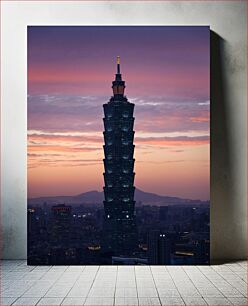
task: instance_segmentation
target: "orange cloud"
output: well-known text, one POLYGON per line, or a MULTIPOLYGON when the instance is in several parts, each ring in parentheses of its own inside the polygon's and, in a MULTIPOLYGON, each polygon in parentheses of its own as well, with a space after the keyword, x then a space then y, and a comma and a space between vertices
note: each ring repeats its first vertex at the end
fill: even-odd
POLYGON ((32 134, 28 135, 28 140, 31 141, 41 141, 48 142, 52 140, 56 141, 57 142, 65 141, 66 142, 73 142, 77 141, 84 142, 103 142, 103 137, 97 136, 91 135, 93 136, 81 135, 83 136, 71 135, 67 135, 45 134, 32 134))
POLYGON ((72 147, 49 145, 44 145, 46 146, 40 145, 34 145, 32 146, 28 146, 28 153, 37 152, 49 152, 53 151, 58 152, 87 152, 101 150, 103 149, 100 147, 72 147))
POLYGON ((209 122, 209 118, 207 117, 192 117, 190 118, 191 122, 200 123, 205 122, 209 122))
POLYGON ((164 146, 189 146, 209 144, 209 137, 207 136, 192 137, 184 136, 180 136, 176 137, 139 137, 135 138, 135 142, 137 143, 144 144, 148 144, 164 146))

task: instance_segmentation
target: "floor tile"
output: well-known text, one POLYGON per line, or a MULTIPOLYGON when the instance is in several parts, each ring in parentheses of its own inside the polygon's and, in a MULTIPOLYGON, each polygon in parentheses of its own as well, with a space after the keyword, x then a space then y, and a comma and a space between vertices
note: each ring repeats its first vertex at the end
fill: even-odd
POLYGON ((93 297, 91 298, 97 297, 101 298, 106 297, 110 297, 110 298, 114 296, 115 288, 113 287, 108 288, 110 287, 103 288, 105 287, 100 288, 98 287, 96 288, 92 288, 89 293, 88 297, 93 297))
POLYGON ((73 306, 79 305, 77 306, 83 306, 85 302, 86 299, 84 298, 70 298, 66 297, 63 301, 61 305, 69 305, 67 306, 72 305, 70 306, 74 305, 73 306))
POLYGON ((96 281, 98 280, 94 281, 93 286, 91 287, 95 288, 99 288, 104 287, 104 288, 109 287, 115 287, 115 280, 107 281, 109 280, 104 280, 98 281, 100 280, 96 281))
POLYGON ((117 275, 120 276, 124 274, 128 276, 128 275, 135 276, 135 266, 118 266, 118 268, 117 275))
POLYGON ((50 270, 50 272, 63 272, 70 266, 66 266, 58 265, 56 266, 52 266, 50 270))
POLYGON ((117 287, 136 287, 136 283, 135 280, 119 279, 117 279, 116 286, 117 287))
POLYGON ((211 306, 223 306, 232 305, 232 304, 228 299, 223 297, 224 298, 204 298, 208 305, 211 306))
POLYGON ((185 305, 184 301, 180 298, 176 297, 178 298, 161 297, 163 298, 160 298, 161 304, 163 306, 170 306, 177 305, 182 306, 180 305, 185 305))
POLYGON ((155 284, 153 280, 151 279, 143 279, 140 278, 136 279, 137 286, 140 287, 144 288, 144 287, 148 288, 155 287, 155 284))
POLYGON ((37 280, 41 279, 41 277, 46 273, 44 272, 35 272, 31 271, 33 272, 28 273, 23 276, 22 280, 37 280))
POLYGON ((2 297, 14 297, 18 298, 18 297, 22 296, 27 289, 20 289, 10 288, 8 289, 3 291, 1 294, 2 297))
POLYGON ((146 298, 138 298, 139 306, 160 306, 161 304, 159 298, 148 297, 146 298))
POLYGON ((50 271, 46 272, 42 277, 41 280, 52 280, 56 281, 57 280, 62 276, 63 272, 51 272, 50 271))
POLYGON ((228 298, 229 301, 234 305, 243 306, 247 306, 248 304, 248 299, 246 298, 228 298))
POLYGON ((63 298, 42 298, 38 303, 37 305, 42 305, 46 306, 50 305, 49 306, 53 305, 57 306, 61 304, 63 300, 63 298))
POLYGON ((71 286, 67 286, 55 285, 52 287, 51 287, 45 295, 45 297, 49 297, 53 298, 64 297, 67 295, 71 288, 71 286))
POLYGON ((22 298, 18 298, 12 305, 22 305, 27 306, 36 305, 40 299, 41 298, 30 297, 32 298, 28 297, 20 297, 22 298))
POLYGON ((207 305, 207 304, 204 299, 200 297, 201 298, 197 297, 183 297, 183 299, 186 305, 199 306, 207 305))
POLYGON ((192 288, 186 289, 188 288, 182 289, 178 288, 179 294, 183 297, 201 297, 201 294, 196 290, 198 289, 192 288))
POLYGON ((230 285, 226 287, 220 287, 218 286, 219 291, 226 297, 243 297, 242 293, 237 290, 230 285))
POLYGON ((122 306, 130 305, 131 306, 138 305, 138 298, 128 298, 120 297, 116 297, 115 300, 115 305, 122 306))
POLYGON ((149 288, 143 287, 139 287, 137 288, 138 290, 138 297, 157 297, 158 295, 158 293, 155 287, 149 288))
POLYGON ((19 278, 19 280, 23 279, 23 277, 29 272, 9 272, 5 277, 5 279, 18 280, 19 278))
POLYGON ((1 297, 0 300, 0 304, 1 306, 10 305, 14 302, 16 302, 14 301, 18 298, 13 297, 15 298, 7 297, 1 297))
POLYGON ((218 290, 214 287, 215 288, 209 287, 199 287, 197 288, 201 296, 205 297, 216 298, 222 298, 223 296, 223 294, 218 290))
POLYGON ((176 297, 180 297, 180 295, 177 289, 161 288, 159 288, 161 287, 157 288, 159 296, 160 297, 169 297, 173 298, 176 297))
POLYGON ((114 298, 87 298, 85 302, 84 306, 106 306, 104 305, 109 306, 114 305, 114 298))
POLYGON ((69 266, 66 271, 67 272, 79 272, 77 271, 82 272, 85 268, 85 266, 69 266))
POLYGON ((25 297, 43 297, 47 292, 51 286, 51 284, 47 283, 49 284, 37 284, 33 286, 22 295, 25 297))
POLYGON ((123 297, 130 298, 137 297, 137 289, 135 288, 131 288, 133 287, 129 288, 127 287, 121 288, 123 287, 117 287, 115 293, 115 297, 123 297))
POLYGON ((86 273, 90 273, 95 272, 95 273, 99 270, 99 266, 95 266, 91 265, 93 266, 85 266, 84 272, 86 273))
POLYGON ((90 277, 86 278, 83 276, 82 278, 82 274, 76 281, 75 284, 83 284, 90 285, 94 282, 95 278, 96 277, 90 277))
POLYGON ((46 272, 50 270, 52 266, 36 266, 33 270, 33 272, 42 271, 42 272, 46 272))
POLYGON ((69 291, 67 296, 70 297, 87 297, 88 294, 90 290, 90 285, 83 285, 85 284, 81 285, 73 286, 70 291, 69 291))
POLYGON ((135 270, 135 266, 129 266, 123 265, 125 266, 118 266, 118 273, 122 272, 123 270, 124 273, 129 272, 134 272, 135 270))

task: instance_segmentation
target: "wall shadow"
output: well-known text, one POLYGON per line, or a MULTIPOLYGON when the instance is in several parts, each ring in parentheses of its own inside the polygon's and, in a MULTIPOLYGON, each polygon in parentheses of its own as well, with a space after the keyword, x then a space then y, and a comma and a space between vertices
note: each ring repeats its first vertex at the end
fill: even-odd
POLYGON ((210 158, 211 162, 210 169, 211 203, 210 220, 210 242, 211 250, 210 252, 211 264, 233 262, 235 259, 230 260, 230 258, 235 258, 235 250, 230 249, 235 247, 235 242, 240 240, 240 235, 239 228, 235 221, 235 206, 232 187, 234 178, 231 151, 231 125, 228 119, 230 116, 227 103, 225 75, 224 67, 225 45, 224 39, 211 30, 210 35, 210 115, 210 158), (233 246, 229 244, 233 242, 233 246))

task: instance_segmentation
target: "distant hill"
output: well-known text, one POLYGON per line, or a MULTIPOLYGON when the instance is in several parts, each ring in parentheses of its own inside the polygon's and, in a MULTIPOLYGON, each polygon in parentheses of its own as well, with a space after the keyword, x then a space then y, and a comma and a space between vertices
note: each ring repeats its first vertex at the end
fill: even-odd
MULTIPOLYGON (((104 196, 103 192, 93 190, 88 192, 83 193, 73 196, 52 196, 33 198, 28 199, 28 205, 36 205, 43 204, 45 201, 48 205, 61 204, 77 204, 102 205, 103 200, 104 196)), ((194 200, 186 199, 175 197, 158 195, 153 193, 148 193, 136 188, 135 193, 135 199, 138 205, 138 201, 142 205, 155 205, 160 206, 180 204, 205 204, 209 203, 208 201, 194 200)))

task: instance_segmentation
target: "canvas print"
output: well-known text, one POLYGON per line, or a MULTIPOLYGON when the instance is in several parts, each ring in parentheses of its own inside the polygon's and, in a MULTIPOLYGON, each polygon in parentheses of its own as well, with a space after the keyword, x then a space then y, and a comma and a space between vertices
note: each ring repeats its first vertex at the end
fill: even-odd
POLYGON ((208 26, 28 26, 28 199, 27 203, 28 235, 28 263, 38 265, 174 265, 209 264, 210 194, 209 172, 210 154, 209 146, 210 94, 210 31, 208 26))

